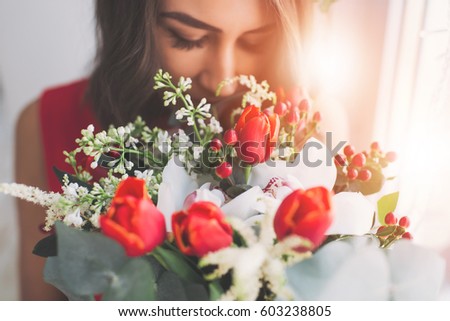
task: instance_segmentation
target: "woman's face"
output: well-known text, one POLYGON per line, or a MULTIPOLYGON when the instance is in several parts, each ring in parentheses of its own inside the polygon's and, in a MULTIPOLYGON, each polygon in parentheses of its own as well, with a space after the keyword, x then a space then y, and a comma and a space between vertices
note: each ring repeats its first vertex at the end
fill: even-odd
POLYGON ((196 100, 205 97, 211 102, 216 102, 237 93, 239 89, 234 85, 224 87, 221 93, 221 97, 215 97, 215 92, 218 84, 224 79, 241 74, 253 74, 260 81, 265 79, 270 81, 272 72, 269 68, 274 62, 278 45, 279 35, 276 25, 276 19, 266 1, 256 0, 191 0, 187 1, 171 0, 165 0, 161 3, 155 36, 156 48, 161 67, 172 74, 176 80, 180 76, 192 77, 193 87, 189 94, 196 100))

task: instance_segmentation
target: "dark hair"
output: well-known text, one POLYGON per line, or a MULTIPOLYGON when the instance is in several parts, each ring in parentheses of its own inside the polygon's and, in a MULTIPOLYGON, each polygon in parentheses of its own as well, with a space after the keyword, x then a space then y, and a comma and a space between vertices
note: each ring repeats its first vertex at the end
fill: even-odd
MULTIPOLYGON (((134 120, 138 114, 142 116, 147 120, 164 109, 160 108, 151 108, 153 102, 157 102, 153 89, 153 77, 158 67, 158 62, 154 50, 153 32, 157 19, 159 0, 96 0, 97 37, 98 45, 95 68, 90 78, 87 96, 93 106, 96 115, 104 128, 110 124, 121 125, 134 120)), ((279 19, 281 28, 284 34, 287 50, 280 62, 283 66, 282 70, 289 70, 292 74, 293 82, 300 82, 298 75, 300 68, 295 66, 299 59, 300 43, 305 40, 304 36, 310 32, 303 32, 308 28, 311 16, 311 0, 268 0, 279 19)))
POLYGON ((158 1, 138 0, 129 1, 119 0, 97 0, 96 5, 97 33, 98 46, 96 60, 96 66, 89 81, 88 97, 91 101, 96 114, 104 127, 110 124, 120 125, 135 119, 138 114, 145 114, 144 110, 149 104, 152 98, 153 76, 156 71, 157 65, 155 58, 153 44, 152 24, 155 24, 158 1))

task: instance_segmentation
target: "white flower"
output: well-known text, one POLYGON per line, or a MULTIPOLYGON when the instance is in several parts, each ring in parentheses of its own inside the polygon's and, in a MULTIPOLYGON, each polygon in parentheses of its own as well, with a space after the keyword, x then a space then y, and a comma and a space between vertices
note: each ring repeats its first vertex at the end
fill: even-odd
POLYGON ((159 189, 157 208, 163 213, 166 219, 166 226, 169 232, 171 230, 171 217, 174 212, 182 209, 184 201, 187 196, 198 188, 196 181, 188 174, 177 156, 173 156, 169 161, 162 173, 162 180, 159 189))
POLYGON ((192 82, 191 78, 180 77, 178 84, 178 86, 181 90, 185 92, 186 91, 192 88, 192 82))
POLYGON ((122 138, 124 137, 125 133, 125 128, 122 126, 121 126, 117 128, 117 132, 119 137, 122 138))
POLYGON ((221 133, 223 130, 220 123, 215 117, 211 117, 209 125, 209 127, 212 133, 217 134, 221 133))
POLYGON ((194 160, 199 160, 202 152, 203 152, 204 149, 203 146, 194 146, 193 149, 193 154, 194 160))
POLYGON ((68 196, 72 196, 76 197, 78 196, 78 192, 77 191, 79 187, 80 186, 76 183, 69 183, 67 186, 63 187, 64 194, 68 196))
POLYGON ((247 247, 242 247, 238 248, 230 247, 211 253, 202 258, 200 262, 200 267, 211 265, 216 265, 217 269, 207 276, 207 279, 214 279, 226 274, 229 270, 233 269, 231 288, 220 298, 223 300, 255 300, 258 296, 260 290, 265 283, 272 291, 280 296, 290 297, 290 294, 285 287, 286 279, 284 272, 284 267, 310 256, 310 253, 298 254, 293 249, 306 243, 297 237, 290 237, 274 245, 275 234, 273 228, 273 216, 269 215, 264 215, 261 221, 260 227, 259 238, 256 237, 251 227, 246 226, 241 220, 231 220, 230 222, 233 227, 245 240, 247 247))
POLYGON ((78 228, 82 226, 83 222, 83 220, 81 216, 80 208, 76 208, 72 213, 66 215, 63 222, 67 225, 69 226, 73 226, 78 228))
POLYGON ((172 142, 170 137, 168 131, 159 131, 157 137, 157 142, 156 142, 158 150, 162 153, 168 154, 170 152, 171 148, 171 142, 172 142))
POLYGON ((87 128, 87 131, 91 133, 91 135, 94 131, 95 130, 94 125, 90 124, 87 128))
POLYGON ((206 118, 210 118, 211 116, 210 111, 211 105, 207 103, 207 102, 206 98, 202 98, 199 104, 196 109, 196 112, 202 116, 206 118))
POLYGON ((187 208, 194 203, 200 201, 206 201, 211 202, 220 207, 222 206, 225 201, 224 194, 220 190, 216 189, 210 189, 212 184, 208 182, 204 184, 198 189, 186 197, 184 204, 184 208, 187 208))
POLYGON ((304 188, 309 188, 319 186, 323 186, 330 190, 333 188, 337 175, 337 171, 331 156, 331 152, 319 141, 314 138, 310 138, 304 146, 311 146, 306 150, 302 150, 292 164, 282 160, 270 160, 265 163, 257 164, 252 170, 249 182, 250 185, 256 185, 262 188, 266 187, 270 180, 274 177, 279 177, 286 180, 289 175, 296 178, 304 188), (327 157, 332 159, 327 166, 327 157))
POLYGON ((173 92, 167 91, 165 91, 163 95, 164 105, 165 106, 167 107, 168 106, 171 104, 174 105, 176 105, 177 101, 177 94, 173 92))
POLYGON ((234 198, 224 205, 221 208, 225 215, 232 217, 236 217, 243 220, 247 219, 252 216, 259 214, 258 208, 259 206, 259 202, 264 195, 264 194, 261 188, 257 186, 255 186, 234 198))

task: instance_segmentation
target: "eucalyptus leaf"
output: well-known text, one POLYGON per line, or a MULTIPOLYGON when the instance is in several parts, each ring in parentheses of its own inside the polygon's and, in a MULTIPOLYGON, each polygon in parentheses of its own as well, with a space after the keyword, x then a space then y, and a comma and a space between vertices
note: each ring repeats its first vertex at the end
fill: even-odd
POLYGON ((399 197, 399 192, 395 192, 390 194, 385 195, 379 199, 377 203, 378 215, 378 219, 381 224, 384 224, 385 216, 390 212, 394 212, 397 206, 398 201, 399 197))
POLYGON ((207 285, 203 285, 186 281, 180 278, 178 275, 171 271, 165 271, 160 277, 157 281, 157 299, 163 301, 184 301, 188 300, 190 301, 209 300, 209 295, 206 286, 207 285))
POLYGON ((155 277, 150 264, 146 260, 139 258, 135 258, 129 260, 115 276, 112 281, 110 286, 104 294, 102 300, 122 300, 133 301, 156 300, 156 288, 155 277))
POLYGON ((408 240, 401 240, 394 244, 393 248, 387 251, 387 255, 388 261, 391 267, 392 295, 391 299, 396 300, 437 300, 445 275, 445 260, 433 252, 414 244, 408 240))
POLYGON ((67 283, 67 280, 63 276, 63 274, 60 268, 60 263, 58 257, 48 257, 45 264, 44 273, 44 278, 46 282, 54 286, 60 290, 69 300, 74 301, 84 301, 93 299, 93 295, 79 295, 73 294, 73 291, 71 291, 70 283, 67 283))
POLYGON ((389 287, 390 283, 389 266, 383 251, 378 248, 376 240, 368 237, 356 237, 343 241, 331 242, 316 252, 312 258, 301 262, 287 269, 288 284, 295 294, 295 299, 300 300, 385 300, 389 298, 389 287))
POLYGON ((57 239, 56 234, 52 234, 39 241, 35 246, 32 253, 39 256, 44 257, 49 257, 56 256, 57 254, 57 239))
MULTIPOLYGON (((58 256, 54 257, 55 264, 58 268, 62 282, 60 282, 65 288, 65 293, 70 293, 76 296, 82 296, 102 293, 109 288, 117 274, 130 259, 126 255, 123 248, 116 242, 99 233, 81 231, 66 226, 58 221, 56 225, 58 256)), ((55 277, 51 274, 56 270, 54 266, 45 274, 45 280, 49 282, 55 277)))

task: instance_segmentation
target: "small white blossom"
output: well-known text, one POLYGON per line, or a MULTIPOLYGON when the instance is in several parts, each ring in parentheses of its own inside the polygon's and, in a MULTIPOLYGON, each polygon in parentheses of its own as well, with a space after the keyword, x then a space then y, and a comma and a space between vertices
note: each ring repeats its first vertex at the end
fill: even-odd
POLYGON ((192 88, 192 81, 190 77, 186 78, 182 76, 182 78, 181 76, 178 83, 178 87, 184 92, 192 88))
POLYGON ((63 221, 66 225, 71 226, 73 226, 79 228, 81 227, 83 223, 83 218, 82 220, 80 208, 76 208, 73 212, 65 216, 64 220, 63 221))
POLYGON ((125 134, 125 128, 122 126, 121 126, 117 128, 117 132, 120 138, 123 138, 125 134))
POLYGON ((215 117, 211 117, 209 125, 210 131, 214 134, 218 134, 222 132, 223 130, 220 123, 215 117))
POLYGON ((195 146, 193 147, 193 151, 194 155, 193 153, 194 160, 199 160, 202 152, 203 152, 203 146, 195 146))

